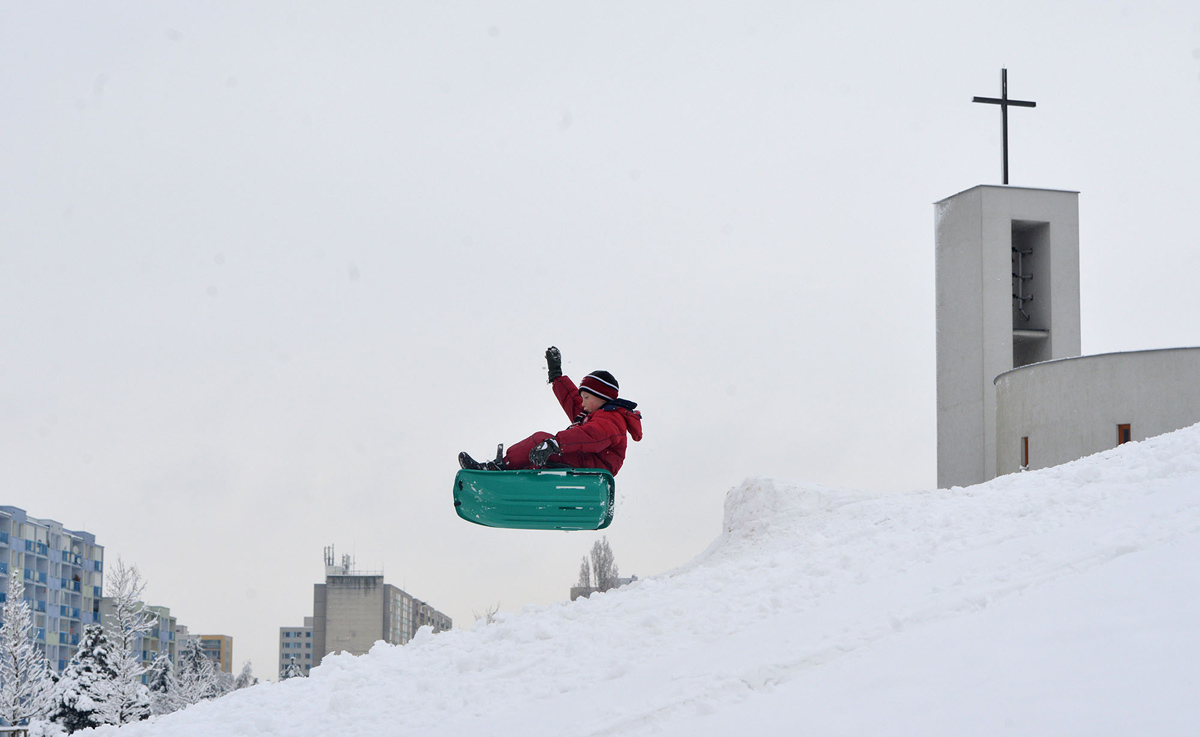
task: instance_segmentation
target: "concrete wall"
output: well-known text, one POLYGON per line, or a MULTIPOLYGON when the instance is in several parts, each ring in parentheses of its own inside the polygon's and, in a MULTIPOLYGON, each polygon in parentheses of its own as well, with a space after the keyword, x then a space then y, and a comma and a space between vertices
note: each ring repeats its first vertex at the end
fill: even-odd
POLYGON ((383 630, 385 585, 382 576, 328 576, 325 584, 314 587, 314 659, 318 660, 328 653, 348 652, 355 655, 365 655, 378 640, 385 639, 383 630))
POLYGON ((1029 438, 1029 469, 1037 469, 1057 465, 1115 447, 1119 424, 1131 424, 1132 440, 1140 440, 1200 423, 1200 347, 1094 355, 1041 363, 1015 369, 996 377, 997 417, 996 467, 999 475, 1020 470, 1024 436, 1029 438))
POLYGON ((1078 194, 1074 192, 1001 186, 977 186, 935 204, 937 354, 938 484, 942 488, 980 483, 996 476, 996 405, 994 379, 1021 361, 1076 356, 1080 353, 1078 194), (1012 253, 1015 238, 1036 249, 1029 268, 1036 267, 1037 283, 1028 285, 1034 295, 1035 321, 1023 323, 1015 312, 1012 253))

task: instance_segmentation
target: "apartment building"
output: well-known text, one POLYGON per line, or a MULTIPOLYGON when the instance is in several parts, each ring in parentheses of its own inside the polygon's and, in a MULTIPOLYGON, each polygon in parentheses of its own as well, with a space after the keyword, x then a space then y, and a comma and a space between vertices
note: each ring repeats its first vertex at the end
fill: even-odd
POLYGON ((233 636, 214 634, 196 636, 199 640, 201 652, 213 662, 217 671, 231 674, 233 657, 233 636))
POLYGON ((313 629, 313 617, 305 617, 303 627, 280 627, 279 642, 279 654, 278 663, 280 680, 290 677, 293 665, 300 675, 307 676, 314 664, 313 629))
POLYGON ((143 664, 149 666, 157 658, 159 653, 165 652, 173 664, 177 662, 178 650, 175 638, 176 618, 172 616, 168 607, 147 605, 145 610, 155 616, 155 625, 147 635, 143 638, 142 649, 143 664))
POLYGON ((350 556, 343 556, 340 564, 334 563, 332 546, 325 551, 326 565, 326 583, 314 585, 314 610, 312 620, 314 665, 329 653, 348 652, 355 655, 365 654, 379 640, 399 646, 407 643, 420 627, 428 625, 438 632, 453 628, 451 618, 397 587, 384 583, 382 572, 361 572, 355 570, 350 556))
MULTIPOLYGON (((142 665, 149 668, 161 653, 166 652, 172 663, 177 663, 178 652, 175 632, 177 625, 176 618, 172 616, 168 607, 148 605, 144 605, 144 611, 154 619, 151 630, 144 635, 138 637, 134 646, 135 651, 140 651, 142 665)), ((108 596, 100 599, 100 617, 106 628, 116 627, 112 622, 114 610, 114 600, 108 596)))
POLYGON ((33 612, 37 646, 45 653, 51 667, 61 672, 77 650, 85 625, 100 623, 100 604, 103 586, 103 547, 96 544, 94 535, 86 532, 67 530, 57 521, 31 517, 21 508, 0 505, 0 599, 4 598, 10 576, 20 576, 25 582, 25 598, 30 601, 33 612))

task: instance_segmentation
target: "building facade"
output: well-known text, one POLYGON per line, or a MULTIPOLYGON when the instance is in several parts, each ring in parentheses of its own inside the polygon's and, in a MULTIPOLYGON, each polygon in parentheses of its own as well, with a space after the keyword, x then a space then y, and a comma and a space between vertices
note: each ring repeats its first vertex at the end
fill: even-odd
POLYGON ((61 672, 76 652, 85 626, 101 623, 100 609, 103 587, 103 547, 96 544, 94 534, 68 530, 55 520, 31 518, 23 509, 11 506, 0 506, 0 598, 6 594, 9 576, 20 576, 25 582, 25 598, 30 601, 33 612, 36 642, 54 669, 61 672))
POLYGON ((378 640, 398 646, 407 643, 422 626, 430 626, 435 633, 453 628, 451 618, 397 587, 384 583, 382 573, 355 571, 349 556, 344 556, 340 565, 334 565, 331 548, 326 550, 326 583, 314 585, 313 642, 314 664, 318 664, 326 654, 346 652, 356 655, 366 654, 378 640))
POLYGON ((280 680, 290 677, 289 673, 293 666, 300 675, 308 676, 314 663, 313 617, 305 617, 303 627, 280 627, 278 668, 280 680))
POLYGON ((1054 466, 1130 442, 1178 430, 1200 421, 1200 348, 1190 347, 1090 355, 1068 360, 1039 363, 1009 371, 996 378, 997 412, 997 475, 1054 466))
MULTIPOLYGON (((168 607, 144 605, 142 610, 152 618, 152 627, 146 634, 138 637, 134 644, 135 650, 140 652, 141 662, 144 667, 149 667, 164 652, 173 664, 177 663, 176 630, 177 624, 168 607)), ((114 626, 112 618, 114 610, 114 600, 108 596, 100 599, 100 618, 107 631, 114 626)), ((147 677, 143 675, 143 682, 147 681, 147 677)))
POLYGON ((172 664, 176 664, 178 660, 178 650, 175 638, 176 618, 172 616, 168 607, 156 606, 146 606, 146 610, 155 616, 154 626, 148 634, 143 638, 142 647, 143 665, 150 666, 160 653, 166 653, 172 664))
POLYGON ((198 639, 201 652, 213 662, 217 671, 232 674, 233 649, 233 640, 232 636, 212 634, 194 636, 198 639))

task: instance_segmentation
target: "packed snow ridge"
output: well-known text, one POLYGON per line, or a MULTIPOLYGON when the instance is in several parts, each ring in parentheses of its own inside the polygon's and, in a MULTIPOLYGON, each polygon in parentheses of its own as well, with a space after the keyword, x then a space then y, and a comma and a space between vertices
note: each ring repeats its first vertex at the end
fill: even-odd
POLYGON ((1051 469, 1015 474, 970 488, 883 494, 827 488, 769 479, 750 479, 727 494, 722 534, 687 566, 584 600, 500 615, 494 624, 433 635, 426 629, 403 648, 379 644, 365 657, 330 657, 307 678, 268 683, 119 731, 122 736, 403 735, 869 734, 873 735, 1194 734, 1200 715, 1200 425, 1051 469))

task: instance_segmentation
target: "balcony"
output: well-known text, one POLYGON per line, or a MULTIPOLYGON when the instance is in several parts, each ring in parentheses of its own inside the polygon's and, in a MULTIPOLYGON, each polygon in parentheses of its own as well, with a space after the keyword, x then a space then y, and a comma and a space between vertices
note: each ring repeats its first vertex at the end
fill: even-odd
POLYGON ((0 542, 7 545, 9 542, 9 532, 0 532, 0 542))

